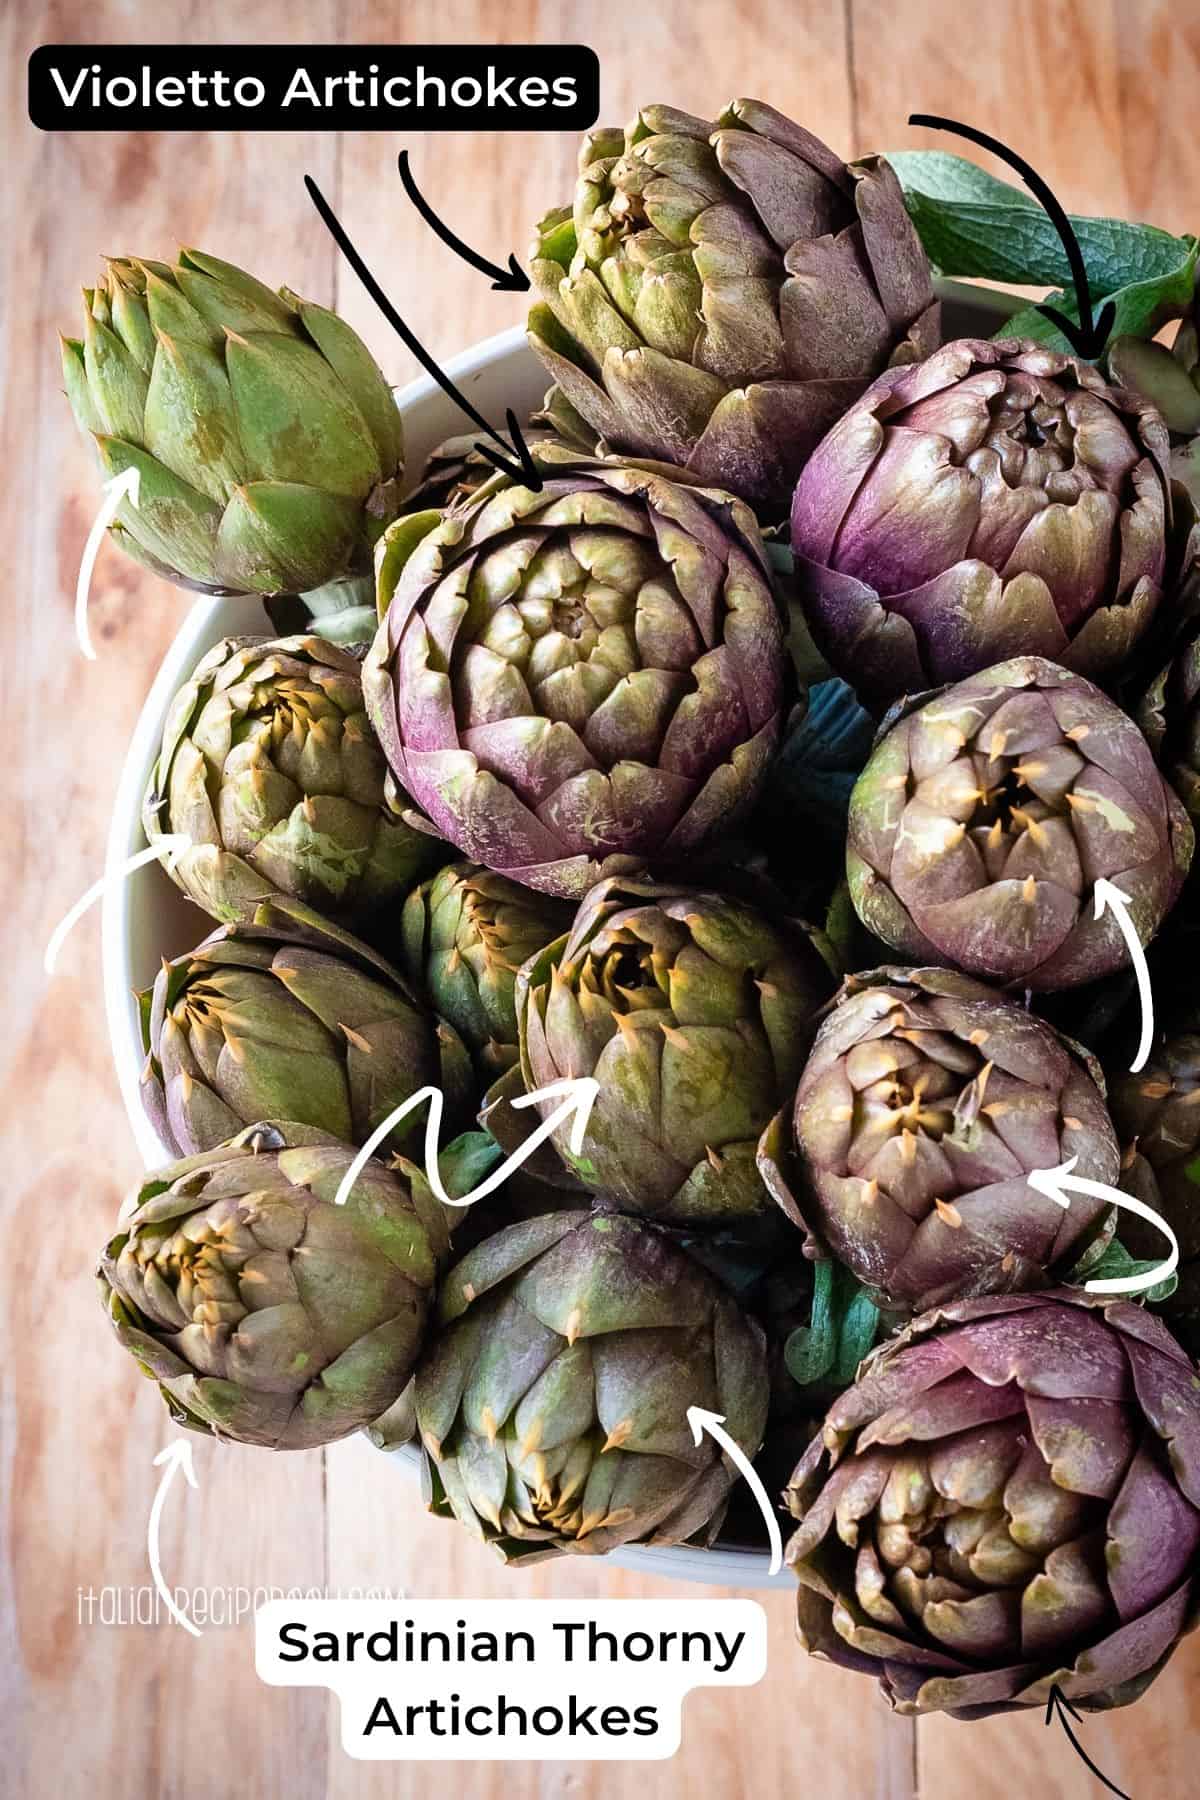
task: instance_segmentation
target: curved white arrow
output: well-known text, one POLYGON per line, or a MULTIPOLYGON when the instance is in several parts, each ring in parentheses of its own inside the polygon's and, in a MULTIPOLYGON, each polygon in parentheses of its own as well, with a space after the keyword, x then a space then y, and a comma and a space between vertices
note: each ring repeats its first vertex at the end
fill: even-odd
POLYGON ((58 956, 66 937, 82 915, 112 886, 118 885, 139 868, 152 861, 162 860, 169 873, 173 869, 176 858, 191 846, 192 840, 187 833, 168 833, 159 838, 155 845, 135 854, 117 868, 108 871, 88 888, 57 925, 47 943, 43 958, 45 973, 51 977, 55 972, 58 956))
POLYGON ((139 502, 140 474, 136 467, 131 467, 103 483, 104 498, 85 544, 76 585, 75 622, 77 639, 83 655, 90 660, 96 660, 96 652, 91 642, 88 624, 88 607, 92 574, 102 541, 122 503, 127 499, 136 508, 139 502))
POLYGON ((1065 1209, 1069 1208, 1071 1191, 1084 1194, 1132 1212, 1153 1225, 1167 1238, 1171 1246, 1170 1254, 1162 1263, 1136 1277, 1111 1277, 1087 1281, 1084 1285, 1087 1291, 1113 1293, 1135 1293, 1153 1288, 1173 1274, 1178 1265, 1180 1253, 1177 1238, 1166 1219, 1145 1203, 1099 1182, 1071 1174, 1079 1159, 1075 1156, 1056 1168, 1031 1171, 1027 1178, 1027 1184, 1065 1209))
POLYGON ((1124 937, 1136 975, 1141 1011, 1141 1033, 1137 1053, 1129 1068, 1132 1073, 1140 1072, 1148 1059, 1154 1035, 1153 998, 1149 971, 1144 949, 1129 912, 1130 902, 1126 894, 1106 878, 1098 878, 1094 890, 1094 916, 1098 919, 1110 908, 1124 937))
POLYGON ((466 1208, 498 1188, 517 1168, 573 1114, 569 1143, 573 1155, 581 1155, 590 1113, 599 1090, 599 1083, 592 1077, 566 1079, 512 1099, 513 1107, 526 1107, 562 1094, 567 1097, 499 1167, 466 1196, 456 1199, 447 1194, 441 1180, 438 1159, 444 1100, 441 1090, 431 1086, 420 1089, 388 1115, 360 1149, 344 1175, 335 1196, 335 1204, 344 1204, 367 1160, 406 1115, 428 1101, 429 1108, 424 1141, 424 1167, 430 1187, 442 1204, 466 1208))
POLYGON ((782 1539, 777 1517, 762 1482, 745 1453, 724 1428, 724 1417, 696 1406, 688 1407, 686 1416, 692 1432, 694 1443, 699 1446, 704 1430, 708 1432, 735 1464, 740 1474, 749 1486, 763 1515, 767 1528, 771 1549, 770 1574, 777 1574, 782 1566, 782 1539))
POLYGON ((198 1485, 193 1468, 191 1446, 185 1438, 176 1438, 153 1458, 154 1466, 166 1465, 150 1512, 147 1545, 149 1562, 155 1586, 171 1617, 197 1638, 203 1633, 177 1605, 162 1576, 159 1551, 159 1532, 161 1516, 167 1493, 176 1471, 181 1469, 188 1483, 195 1489, 198 1485))

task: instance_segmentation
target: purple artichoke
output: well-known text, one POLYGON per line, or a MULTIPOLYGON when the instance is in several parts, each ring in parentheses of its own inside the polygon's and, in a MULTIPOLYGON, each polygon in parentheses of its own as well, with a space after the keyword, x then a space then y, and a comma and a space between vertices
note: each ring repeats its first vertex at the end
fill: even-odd
POLYGON ((1140 701, 1134 715, 1159 764, 1193 821, 1200 819, 1200 628, 1192 628, 1169 662, 1159 672, 1140 701))
POLYGON ((966 1301, 928 1313, 865 1361, 855 1384, 835 1402, 792 1478, 786 1500, 799 1523, 785 1554, 799 1581, 799 1639, 813 1654, 878 1677, 887 1700, 902 1714, 945 1712, 966 1720, 1047 1702, 1052 1686, 1089 1711, 1128 1704, 1149 1686, 1200 1609, 1200 1377, 1162 1323, 1128 1302, 1100 1304, 1077 1289, 966 1301))
POLYGON ((753 795, 776 744, 783 706, 786 652, 763 544, 751 511, 735 499, 647 472, 538 446, 544 485, 540 493, 498 477, 468 509, 400 521, 387 535, 378 564, 383 622, 363 670, 368 709, 394 772, 443 834, 471 859, 547 892, 578 898, 602 876, 686 857, 723 828, 753 795))
POLYGON ((928 265, 891 166, 875 157, 848 166, 811 134, 762 102, 738 99, 714 122, 658 105, 645 108, 625 131, 603 127, 583 139, 574 204, 554 210, 539 224, 529 269, 544 299, 529 312, 529 342, 574 408, 612 449, 683 465, 699 479, 733 490, 754 503, 785 506, 804 459, 846 407, 882 369, 926 357, 939 341, 938 313, 928 265))
POLYGON ((888 371, 841 420, 813 454, 798 483, 792 509, 792 541, 810 629, 831 663, 877 711, 904 694, 962 679, 1016 653, 1036 653, 1096 679, 1118 671, 1154 616, 1164 584, 1171 510, 1168 436, 1151 404, 1105 383, 1091 366, 1027 342, 963 340, 948 344, 919 367, 888 371))
POLYGON ((846 869, 854 906, 868 930, 913 961, 942 963, 1015 988, 1054 990, 1097 979, 1128 961, 1128 951, 1112 907, 1096 917, 1095 886, 1102 876, 1120 888, 1130 902, 1128 915, 1146 944, 1176 899, 1191 860, 1194 836, 1183 807, 1159 774, 1145 739, 1130 720, 1091 683, 1038 657, 1022 657, 998 665, 933 697, 917 698, 888 717, 850 800, 846 869))
MULTIPOLYGON (((1191 1350, 1200 1352, 1200 1008, 1194 1000, 1173 1013, 1168 1029, 1157 1036, 1148 1062, 1138 1074, 1122 1071, 1112 1076, 1110 1086, 1112 1116, 1123 1152, 1120 1187, 1161 1213, 1173 1230, 1181 1249, 1176 1291, 1159 1304, 1191 1350)), ((1166 1253, 1166 1240, 1154 1225, 1128 1212, 1121 1215, 1121 1239, 1134 1256, 1159 1262, 1166 1253)))
POLYGON ((1117 1142, 1091 1060, 1041 1020, 977 982, 948 969, 885 969, 849 978, 817 1036, 793 1104, 770 1125, 760 1146, 760 1167, 768 1186, 793 1222, 809 1232, 814 1251, 831 1250, 889 1309, 914 1312, 963 1296, 1035 1288, 1076 1261, 1108 1210, 1104 1202, 1075 1196, 1067 1211, 1028 1185, 1028 1173, 1077 1157, 1076 1174, 1112 1185, 1120 1168, 1117 1142))

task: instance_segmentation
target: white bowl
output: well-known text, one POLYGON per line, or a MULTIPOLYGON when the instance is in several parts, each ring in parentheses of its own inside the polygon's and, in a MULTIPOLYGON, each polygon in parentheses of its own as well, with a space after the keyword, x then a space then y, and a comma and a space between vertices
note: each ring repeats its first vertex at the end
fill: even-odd
MULTIPOLYGON (((188 950, 211 928, 155 862, 105 891, 102 909, 102 969, 108 1030, 122 1095, 138 1150, 149 1169, 174 1157, 147 1118, 140 1099, 140 1077, 144 1061, 136 993, 151 985, 163 959, 188 950)), ((120 776, 107 848, 107 870, 115 870, 146 845, 141 822, 142 801, 158 752, 168 703, 203 654, 225 635, 270 630, 260 603, 253 598, 200 599, 193 603, 155 679, 138 720, 120 776)), ((523 419, 540 401, 548 382, 518 327, 485 340, 444 365, 448 374, 484 416, 499 422, 509 406, 523 419)), ((611 1554, 611 1560, 622 1567, 716 1585, 749 1588, 794 1585, 789 1574, 770 1575, 768 1558, 760 1552, 730 1549, 632 1548, 611 1554)), ((396 395, 404 420, 407 467, 415 477, 433 446, 463 431, 469 423, 434 381, 423 377, 396 395)), ((948 335, 990 335, 1013 308, 1012 297, 983 289, 938 283, 950 320, 948 335)), ((410 1447, 393 1453, 399 1466, 414 1480, 419 1472, 419 1451, 410 1447)))

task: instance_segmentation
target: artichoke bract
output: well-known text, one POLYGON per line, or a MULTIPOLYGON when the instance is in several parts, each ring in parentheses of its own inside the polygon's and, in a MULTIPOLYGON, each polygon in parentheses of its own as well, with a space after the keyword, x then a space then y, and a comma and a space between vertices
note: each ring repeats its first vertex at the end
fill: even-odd
POLYGON ((106 477, 138 471, 138 504, 123 501, 111 531, 128 555, 180 586, 216 593, 303 591, 370 566, 371 545, 399 510, 403 457, 402 424, 389 386, 363 342, 339 316, 282 288, 277 294, 239 268, 187 248, 173 265, 133 258, 108 258, 105 275, 85 295, 84 337, 63 340, 64 385, 78 424, 92 438, 106 477))
POLYGON ((658 104, 644 108, 626 131, 601 128, 583 139, 574 204, 549 213, 538 226, 529 271, 543 298, 529 313, 529 342, 574 409, 612 450, 683 465, 704 481, 730 489, 758 505, 785 506, 805 458, 850 402, 885 368, 926 357, 939 341, 939 314, 927 262, 890 165, 876 157, 847 165, 813 135, 761 101, 742 99, 709 121, 658 104))
POLYGON ((951 970, 886 968, 850 978, 821 1028, 791 1106, 765 1132, 759 1156, 765 1182, 793 1222, 809 1232, 814 1254, 834 1254, 891 1309, 916 1313, 945 1300, 1045 1286, 1052 1271, 1069 1268, 1109 1210, 1103 1201, 1073 1194, 1067 1210, 1028 1185, 1028 1174, 1077 1158, 1073 1173, 1112 1186, 1119 1172, 1118 1146, 1092 1060, 1021 1006, 951 970))
POLYGON ((1038 654, 1096 679, 1118 673, 1155 615, 1164 587, 1171 512, 1168 435, 1156 410, 1137 396, 1108 386, 1090 365, 1021 340, 951 342, 918 367, 888 372, 838 423, 811 457, 796 487, 790 523, 797 575, 811 632, 829 661, 876 711, 903 695, 969 676, 1015 653, 1038 654))
POLYGON ((1192 856, 1193 834, 1182 805, 1159 774, 1146 741, 1131 720, 1088 681, 1040 658, 1020 656, 929 697, 920 697, 890 714, 850 800, 846 870, 854 906, 869 931, 913 961, 943 963, 1004 985, 1049 991, 1096 979, 1127 963, 1128 951, 1113 907, 1096 916, 1095 887, 1101 876, 1116 885, 1129 901, 1128 914, 1143 945, 1151 939, 1178 895, 1192 856))
POLYGON ((278 1450, 306 1449, 346 1436, 392 1407, 410 1379, 431 1313, 438 1262, 449 1250, 444 1214, 416 1170, 390 1169, 372 1159, 360 1172, 343 1206, 333 1201, 355 1151, 322 1133, 290 1124, 257 1124, 215 1149, 170 1165, 143 1180, 134 1209, 105 1249, 98 1272, 102 1300, 119 1340, 155 1381, 175 1422, 193 1430, 278 1450))
POLYGON ((412 982, 428 994, 438 1014, 452 1023, 484 1072, 494 1078, 517 1062, 519 1053, 515 995, 516 978, 522 963, 564 932, 573 917, 569 905, 524 887, 477 864, 455 862, 412 891, 405 903, 401 918, 402 962, 412 982))
POLYGON ((358 659, 316 635, 285 638, 247 637, 224 639, 205 655, 172 701, 142 811, 147 841, 157 845, 166 833, 188 835, 191 846, 167 861, 168 872, 187 895, 213 917, 227 923, 251 917, 257 905, 274 894, 289 895, 348 925, 362 925, 389 902, 396 902, 447 853, 446 845, 385 794, 388 768, 365 712, 358 659))
POLYGON ((906 1715, 943 1711, 965 1720, 1046 1703, 1055 1684, 1066 1699, 1091 1711, 1128 1704, 1145 1690, 1196 1617, 1200 1600, 1200 1389, 1195 1368, 1162 1324, 1138 1307, 1060 1288, 1046 1294, 967 1300, 930 1312, 866 1360, 855 1384, 834 1404, 792 1478, 786 1500, 799 1523, 785 1556, 799 1580, 799 1634, 805 1649, 845 1667, 876 1675, 891 1706, 906 1715))
POLYGON ((1151 683, 1137 705, 1135 717, 1167 779, 1182 802, 1193 824, 1200 819, 1200 630, 1193 627, 1151 683))
POLYGON ((1200 507, 1200 307, 1194 305, 1192 313, 1181 321, 1170 349, 1158 342, 1130 337, 1118 338, 1109 347, 1106 360, 1112 379, 1142 396, 1160 411, 1172 441, 1171 472, 1184 488, 1194 506, 1200 507))
MULTIPOLYGON (((456 1031, 415 997, 398 971, 369 947, 294 900, 262 902, 250 920, 218 929, 190 952, 164 964, 151 990, 140 996, 145 1064, 141 1091, 146 1112, 161 1137, 182 1156, 205 1152, 259 1119, 285 1118, 361 1145, 394 1109, 418 1089, 431 1085, 444 1091, 448 1133, 466 1120, 476 1087, 469 1056, 456 1031)), ((420 1108, 400 1121, 388 1143, 395 1148, 425 1128, 420 1108)))
POLYGON ((729 496, 671 481, 659 473, 577 456, 558 446, 537 446, 534 454, 545 483, 539 493, 498 476, 467 509, 398 520, 379 547, 378 570, 382 623, 363 670, 369 713, 397 778, 439 831, 472 860, 547 892, 578 898, 601 877, 683 857, 696 850, 752 799, 777 741, 784 704, 785 653, 781 620, 758 527, 749 509, 729 496))
MULTIPOLYGON (((731 1225, 769 1214, 770 1200, 756 1170, 756 1141, 773 1114, 795 1090, 818 1010, 833 985, 830 967, 804 928, 769 920, 750 905, 723 895, 643 880, 613 879, 599 885, 584 901, 567 936, 525 965, 516 983, 522 1071, 528 1092, 570 1078, 592 1076, 599 1084, 580 1156, 570 1151, 568 1123, 554 1135, 559 1154, 587 1188, 624 1210, 675 1225, 731 1225)), ((546 1117, 558 1102, 548 1099, 540 1109, 546 1117)))
POLYGON ((630 1219, 571 1211, 515 1224, 478 1245, 446 1276, 416 1383, 416 1418, 431 1468, 434 1511, 452 1514, 509 1561, 535 1561, 557 1553, 595 1556, 632 1542, 667 1544, 715 1536, 738 1471, 708 1433, 695 1442, 687 1414, 692 1405, 714 1410, 747 1457, 755 1456, 765 1431, 769 1386, 762 1333, 712 1277, 651 1228, 630 1219))

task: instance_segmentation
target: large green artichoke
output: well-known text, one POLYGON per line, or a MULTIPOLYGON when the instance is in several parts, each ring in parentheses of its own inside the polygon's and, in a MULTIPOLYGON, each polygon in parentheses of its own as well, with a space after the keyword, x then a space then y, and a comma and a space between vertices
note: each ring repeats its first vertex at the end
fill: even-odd
POLYGON ((737 1470, 708 1433, 696 1442, 686 1413, 693 1405, 717 1412, 733 1440, 752 1459, 761 1444, 767 1415, 768 1381, 762 1332, 711 1277, 652 1229, 624 1217, 559 1212, 512 1226, 476 1246, 446 1277, 440 1289, 436 1323, 416 1377, 416 1417, 431 1467, 434 1511, 452 1514, 509 1561, 534 1561, 555 1553, 597 1555, 631 1542, 669 1544, 716 1535, 737 1470))
MULTIPOLYGON (((819 1006, 832 988, 831 971, 809 935, 799 927, 770 921, 754 908, 728 896, 643 880, 613 878, 597 886, 584 901, 568 936, 526 964, 516 984, 522 1070, 529 1092, 562 1080, 590 1075, 600 1083, 580 1157, 571 1153, 568 1123, 555 1136, 560 1155, 587 1187, 621 1209, 672 1224, 722 1225, 753 1221, 771 1206, 755 1165, 757 1139, 772 1116, 795 1091, 819 1006)), ((544 1102, 543 1117, 558 1103, 544 1102)))
MULTIPOLYGON (((250 920, 219 929, 188 953, 164 964, 151 990, 140 996, 146 1064, 141 1084, 144 1106, 159 1135, 182 1156, 206 1151, 258 1119, 290 1119, 349 1143, 362 1144, 394 1108, 423 1086, 437 1086, 445 1095, 447 1133, 466 1118, 476 1087, 469 1057, 456 1031, 416 999, 397 970, 364 944, 297 902, 280 899, 262 902, 250 920)), ((401 1121, 389 1143, 397 1147, 425 1128, 420 1108, 401 1121)))
POLYGON ((834 1404, 793 1476, 786 1499, 799 1524, 785 1554, 799 1581, 799 1635, 804 1648, 848 1668, 876 1675, 891 1706, 905 1715, 943 1711, 965 1720, 1047 1703, 1053 1688, 1089 1711, 1128 1704, 1145 1690, 1200 1612, 1200 1389, 1195 1367, 1161 1324, 1139 1307, 1061 1288, 1044 1294, 967 1300, 928 1313, 866 1360, 855 1384, 834 1404))
POLYGON ((105 1249, 98 1272, 101 1297, 120 1341, 156 1381, 176 1424, 276 1450, 304 1449, 346 1436, 381 1415, 396 1401, 411 1377, 432 1306, 438 1261, 449 1250, 444 1214, 415 1169, 367 1162, 341 1207, 333 1201, 355 1151, 320 1132, 295 1125, 257 1124, 213 1150, 167 1166, 143 1180, 134 1209, 105 1249))
POLYGON ((951 1299, 1046 1285, 1051 1272, 1069 1269, 1108 1210, 1104 1202, 1076 1195, 1067 1211, 1028 1185, 1028 1174, 1076 1159, 1075 1173, 1112 1186, 1120 1165, 1117 1144, 1092 1059, 1018 1004, 953 970, 886 968, 849 978, 817 1037, 793 1102, 765 1132, 759 1157, 765 1181, 794 1223, 809 1231, 815 1253, 836 1255, 893 1310, 914 1312, 951 1299))
POLYGON ((645 107, 625 132, 603 127, 583 139, 574 203, 547 214, 538 227, 529 270, 544 299, 530 310, 529 341, 574 408, 613 450, 683 465, 702 480, 733 490, 756 504, 785 505, 805 458, 850 402, 886 367, 922 359, 939 343, 938 312, 927 263, 891 167, 876 157, 847 166, 813 135, 762 102, 742 99, 712 122, 660 105, 645 107))
POLYGON ((381 624, 362 676, 370 715, 396 776, 441 833, 473 860, 550 893, 580 897, 601 876, 688 858, 752 798, 776 744, 785 704, 785 656, 781 619, 760 534, 750 509, 726 495, 668 480, 662 474, 579 456, 559 446, 538 446, 534 453, 545 482, 540 493, 498 477, 470 507, 398 520, 382 543, 378 561, 381 624))
POLYGON ((335 314, 284 289, 276 293, 228 262, 183 249, 174 265, 133 258, 110 259, 94 289, 85 289, 84 337, 63 340, 64 385, 78 424, 92 437, 107 477, 135 468, 141 477, 137 505, 122 503, 112 530, 116 539, 135 560, 182 586, 215 593, 302 591, 369 567, 371 545, 399 509, 403 456, 402 422, 386 380, 357 334, 335 314))
POLYGON ((396 902, 447 853, 445 844, 403 812, 395 796, 386 799, 387 766, 365 713, 358 659, 317 636, 243 637, 224 639, 203 657, 168 709, 160 756, 152 772, 143 807, 143 826, 152 845, 168 833, 188 835, 192 844, 167 864, 172 877, 194 902, 223 923, 249 918, 259 903, 277 893, 300 899, 336 921, 361 926, 387 902, 396 902))
POLYGON ((1037 657, 1020 657, 991 668, 933 697, 919 696, 889 716, 850 800, 846 869, 854 906, 868 930, 913 961, 943 963, 1015 988, 1052 990, 1098 979, 1128 962, 1128 950, 1113 907, 1096 916, 1095 885, 1102 876, 1124 892, 1138 937, 1147 944, 1177 897, 1192 856, 1193 834, 1183 807, 1159 774, 1146 741, 1131 720, 1087 680, 1037 657))

